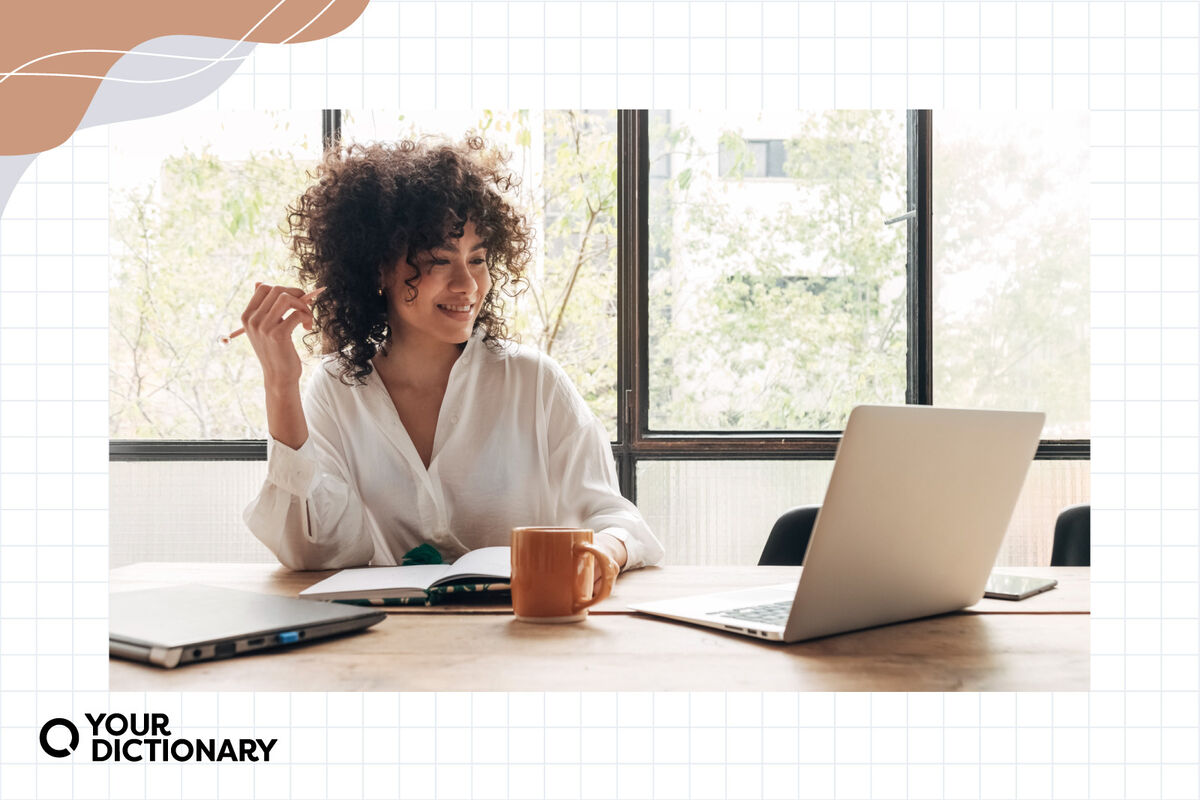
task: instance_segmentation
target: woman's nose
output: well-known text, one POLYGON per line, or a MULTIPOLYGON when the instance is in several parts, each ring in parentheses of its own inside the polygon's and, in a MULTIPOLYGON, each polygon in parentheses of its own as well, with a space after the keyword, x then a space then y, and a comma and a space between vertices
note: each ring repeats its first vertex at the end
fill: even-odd
POLYGON ((473 292, 477 285, 465 260, 454 259, 452 262, 452 270, 450 275, 449 286, 453 290, 469 293, 473 292))

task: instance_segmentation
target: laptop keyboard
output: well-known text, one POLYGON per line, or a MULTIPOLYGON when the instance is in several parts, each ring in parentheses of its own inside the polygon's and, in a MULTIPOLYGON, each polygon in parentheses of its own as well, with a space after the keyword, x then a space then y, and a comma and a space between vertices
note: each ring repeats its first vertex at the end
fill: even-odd
POLYGON ((789 599, 784 601, 732 609, 713 613, 716 616, 728 617, 758 623, 780 625, 785 625, 789 616, 793 601, 789 599))

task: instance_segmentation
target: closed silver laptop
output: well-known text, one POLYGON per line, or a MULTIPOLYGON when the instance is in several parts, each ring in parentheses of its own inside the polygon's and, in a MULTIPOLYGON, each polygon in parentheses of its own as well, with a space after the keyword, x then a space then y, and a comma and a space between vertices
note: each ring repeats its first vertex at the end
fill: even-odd
POLYGON ((114 593, 110 595, 110 655, 167 667, 299 644, 328 636, 362 630, 385 619, 386 613, 340 604, 191 584, 179 586, 114 593))
POLYGON ((920 406, 858 406, 851 412, 838 450, 830 482, 810 540, 799 582, 633 605, 637 611, 771 640, 792 642, 948 612, 979 602, 1037 447, 1045 416, 1041 413, 949 409, 920 406))

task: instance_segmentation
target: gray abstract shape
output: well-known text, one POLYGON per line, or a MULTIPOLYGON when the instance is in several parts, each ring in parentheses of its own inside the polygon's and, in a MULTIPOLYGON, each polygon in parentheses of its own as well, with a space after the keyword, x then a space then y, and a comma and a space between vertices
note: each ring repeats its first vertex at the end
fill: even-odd
MULTIPOLYGON (((78 127, 82 128, 161 115, 192 106, 218 88, 238 69, 255 46, 249 42, 236 43, 225 39, 182 35, 155 38, 140 44, 115 62, 105 77, 141 81, 163 81, 152 83, 126 83, 110 80, 102 81, 78 127), (156 57, 153 53, 187 58, 156 57), (228 59, 213 63, 218 58, 228 59)), ((24 154, 13 156, 0 156, 0 215, 24 172, 38 154, 24 154)))
POLYGON ((162 83, 127 83, 106 80, 101 84, 80 124, 79 128, 156 116, 190 107, 218 88, 238 69, 254 48, 254 43, 244 42, 236 44, 227 40, 193 36, 168 36, 150 40, 141 44, 114 64, 107 77, 131 80, 154 80, 162 83), (147 54, 164 54, 189 58, 162 58, 147 54), (213 63, 216 58, 230 59, 213 63))
POLYGON ((23 155, 5 156, 0 157, 0 214, 1 216, 8 200, 26 169, 36 159, 36 154, 21 154, 23 155))

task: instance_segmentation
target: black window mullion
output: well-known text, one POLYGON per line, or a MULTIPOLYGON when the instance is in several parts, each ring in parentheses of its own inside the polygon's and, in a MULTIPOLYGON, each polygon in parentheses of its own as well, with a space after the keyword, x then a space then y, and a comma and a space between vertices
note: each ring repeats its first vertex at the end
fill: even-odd
POLYGON ((336 147, 341 140, 342 110, 338 109, 324 109, 322 115, 322 136, 323 150, 327 152, 336 147))
POLYGON ((267 457, 267 443, 266 439, 230 440, 110 440, 109 462, 173 461, 265 461, 267 457))
POLYGON ((907 368, 906 404, 933 405, 932 278, 932 112, 928 110, 909 110, 906 115, 907 139, 907 211, 916 213, 908 219, 907 273, 907 368))
POLYGON ((637 487, 635 459, 629 448, 614 444, 613 449, 614 461, 617 469, 619 488, 621 494, 632 502, 636 503, 636 491, 637 487))
MULTIPOLYGON (((681 437, 665 440, 648 440, 635 447, 618 443, 612 445, 623 494, 631 499, 635 493, 635 460, 833 460, 841 434, 831 433, 818 437, 777 437, 773 439, 715 435, 700 437, 681 437)), ((147 461, 265 461, 267 456, 267 440, 110 440, 110 462, 147 461)), ((1035 456, 1038 460, 1090 460, 1090 441, 1086 439, 1042 440, 1035 456)))
POLYGON ((648 351, 646 286, 648 255, 648 195, 649 179, 648 128, 649 116, 647 110, 618 110, 618 382, 618 441, 614 447, 623 496, 636 503, 636 448, 645 431, 648 406, 647 381, 647 357, 648 351))

